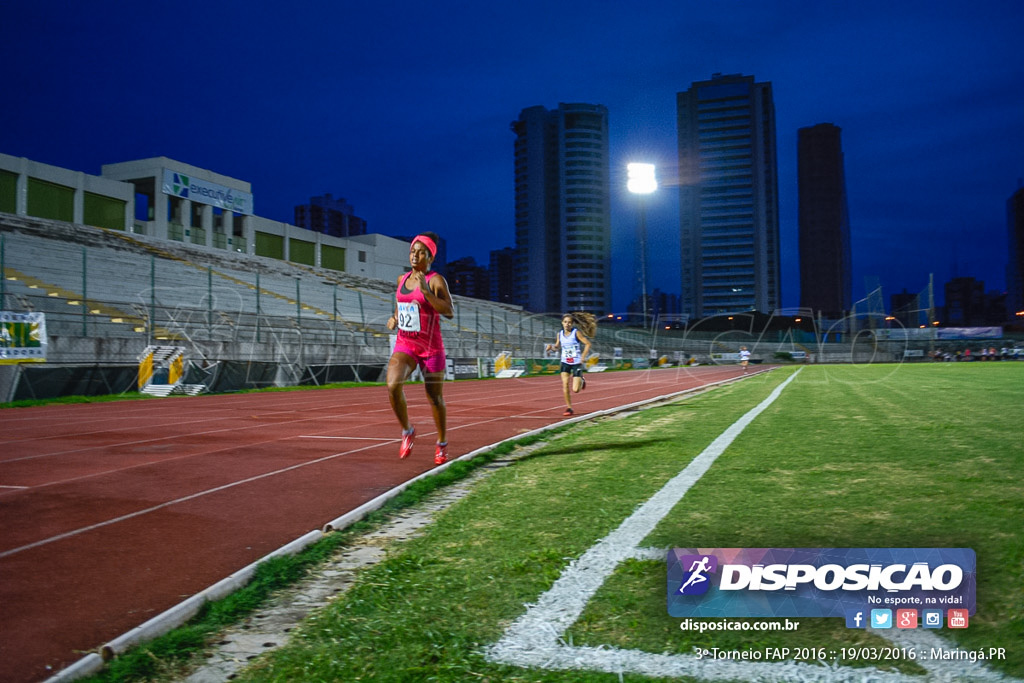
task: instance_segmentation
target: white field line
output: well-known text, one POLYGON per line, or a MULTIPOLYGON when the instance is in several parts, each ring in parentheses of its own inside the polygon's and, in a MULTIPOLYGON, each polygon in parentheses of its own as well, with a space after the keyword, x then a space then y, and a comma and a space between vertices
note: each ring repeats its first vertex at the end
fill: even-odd
MULTIPOLYGON (((747 426, 772 403, 799 373, 800 369, 784 381, 763 401, 729 427, 686 467, 612 532, 571 563, 547 592, 510 626, 499 641, 485 650, 485 657, 491 661, 516 666, 563 670, 596 670, 620 675, 629 673, 655 677, 690 676, 709 681, 818 681, 824 683, 905 683, 927 681, 1001 681, 1010 680, 978 664, 916 660, 929 672, 925 678, 867 668, 844 668, 836 666, 820 666, 798 662, 767 663, 733 660, 699 660, 693 655, 658 654, 606 647, 578 647, 564 641, 562 636, 578 619, 592 597, 622 561, 633 558, 665 557, 665 552, 639 547, 641 543, 747 426)), ((929 651, 932 647, 950 649, 942 640, 923 630, 891 634, 874 631, 900 645, 914 646, 929 651)))

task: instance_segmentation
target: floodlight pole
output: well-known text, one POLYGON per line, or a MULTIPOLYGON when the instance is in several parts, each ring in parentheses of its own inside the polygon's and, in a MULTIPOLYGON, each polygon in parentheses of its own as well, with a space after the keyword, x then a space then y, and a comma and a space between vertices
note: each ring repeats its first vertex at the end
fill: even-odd
POLYGON ((647 259, 647 236, 646 221, 645 194, 638 195, 639 213, 638 238, 640 253, 640 265, 641 283, 642 323, 643 328, 646 329, 646 317, 648 312, 647 299, 646 271, 647 259))
POLYGON ((0 311, 4 310, 6 306, 6 289, 5 282, 6 278, 5 261, 5 239, 4 235, 0 235, 0 311))
POLYGON ((657 190, 656 170, 654 164, 638 163, 629 163, 627 167, 628 180, 627 189, 631 192, 638 195, 638 237, 640 252, 642 327, 646 330, 647 302, 646 265, 647 264, 646 209, 645 195, 650 194, 657 190))

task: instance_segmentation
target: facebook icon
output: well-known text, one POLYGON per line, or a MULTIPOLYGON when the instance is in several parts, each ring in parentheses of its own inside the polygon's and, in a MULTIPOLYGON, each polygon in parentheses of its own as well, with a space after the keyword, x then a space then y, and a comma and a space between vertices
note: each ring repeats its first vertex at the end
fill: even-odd
POLYGON ((866 629, 866 622, 865 611, 862 609, 855 609, 853 610, 846 610, 845 615, 847 628, 855 628, 866 629))

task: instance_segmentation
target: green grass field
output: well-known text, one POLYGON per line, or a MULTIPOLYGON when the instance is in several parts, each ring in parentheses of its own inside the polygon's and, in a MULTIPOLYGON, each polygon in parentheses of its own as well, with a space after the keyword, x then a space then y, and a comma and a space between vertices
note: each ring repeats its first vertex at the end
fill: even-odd
MULTIPOLYGON (((642 544, 653 547, 971 547, 978 555, 978 609, 967 630, 939 634, 966 649, 1004 647, 1007 658, 987 665, 1011 676, 1024 676, 1024 451, 1019 444, 1024 416, 1024 363, 807 367, 739 437, 642 544)), ((796 370, 784 369, 622 419, 608 419, 564 433, 540 450, 483 480, 472 494, 444 513, 426 534, 395 549, 386 561, 365 571, 356 587, 304 624, 288 646, 258 661, 240 680, 614 681, 620 675, 524 668, 490 663, 482 653, 557 579, 567 564, 609 533, 729 426, 796 370)), ((569 643, 662 653, 692 653, 695 647, 723 648, 885 646, 877 635, 845 627, 842 619, 802 619, 797 633, 687 633, 665 611, 665 561, 629 560, 618 567, 563 638, 569 643)), ((913 675, 925 672, 915 661, 843 662, 913 675)), ((620 680, 652 680, 626 672, 620 680)))

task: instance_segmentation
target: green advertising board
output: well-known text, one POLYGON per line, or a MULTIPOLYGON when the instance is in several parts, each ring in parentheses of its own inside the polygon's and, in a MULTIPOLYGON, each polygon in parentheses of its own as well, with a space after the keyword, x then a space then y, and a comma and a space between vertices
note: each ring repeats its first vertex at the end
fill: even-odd
POLYGON ((19 313, 0 311, 0 363, 7 364, 25 362, 44 362, 46 358, 47 339, 45 325, 45 315, 39 312, 19 313))

